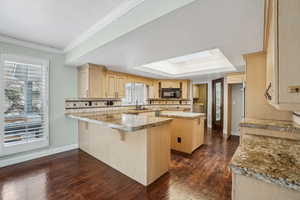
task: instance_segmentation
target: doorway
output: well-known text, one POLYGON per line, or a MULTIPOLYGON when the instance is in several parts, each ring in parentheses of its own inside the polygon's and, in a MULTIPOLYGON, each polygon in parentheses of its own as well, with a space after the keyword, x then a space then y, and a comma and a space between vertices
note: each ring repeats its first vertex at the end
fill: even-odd
POLYGON ((224 97, 224 78, 220 78, 222 79, 217 79, 212 81, 212 123, 212 128, 216 130, 222 130, 223 128, 223 123, 224 97))
POLYGON ((202 83, 204 84, 193 84, 193 94, 192 92, 193 100, 193 112, 201 113, 205 113, 207 116, 207 112, 208 94, 208 84, 206 83, 202 83))
MULTIPOLYGON (((208 113, 208 84, 206 83, 202 83, 200 84, 193 84, 192 96, 193 98, 193 104, 192 111, 198 113, 205 113, 206 117, 208 113)), ((205 119, 205 128, 207 125, 207 119, 205 119)))
POLYGON ((239 130, 238 132, 240 122, 244 117, 244 110, 245 112, 244 105, 245 107, 244 100, 244 88, 242 83, 238 83, 240 84, 228 84, 228 113, 227 120, 227 138, 231 135, 239 136, 239 130))

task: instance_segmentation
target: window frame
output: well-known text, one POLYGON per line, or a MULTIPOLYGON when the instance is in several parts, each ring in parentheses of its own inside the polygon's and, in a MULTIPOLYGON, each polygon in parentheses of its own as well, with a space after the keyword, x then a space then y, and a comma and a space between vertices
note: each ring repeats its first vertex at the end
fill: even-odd
POLYGON ((5 100, 4 87, 4 64, 6 60, 9 60, 21 63, 25 63, 38 65, 42 65, 43 68, 45 68, 46 75, 45 76, 45 88, 46 88, 43 101, 43 113, 46 118, 45 122, 45 126, 42 140, 32 142, 24 144, 18 144, 10 146, 4 147, 4 129, 5 125, 4 118, 4 106, 0 106, 0 156, 4 156, 24 152, 50 146, 49 133, 49 116, 50 118, 49 109, 49 94, 50 90, 49 81, 50 74, 49 67, 49 60, 25 56, 16 55, 10 54, 0 54, 0 105, 4 105, 5 100))

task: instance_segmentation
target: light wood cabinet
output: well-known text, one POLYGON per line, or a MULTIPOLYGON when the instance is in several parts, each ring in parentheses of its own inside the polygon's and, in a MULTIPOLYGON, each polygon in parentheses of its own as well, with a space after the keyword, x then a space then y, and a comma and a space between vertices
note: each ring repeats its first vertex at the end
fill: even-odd
POLYGON ((113 74, 107 74, 107 82, 106 87, 107 85, 106 92, 106 96, 109 98, 115 98, 116 96, 116 76, 113 74))
POLYGON ((103 66, 92 64, 86 64, 78 68, 78 96, 81 98, 121 98, 125 97, 125 85, 128 83, 142 83, 149 86, 149 98, 160 98, 159 89, 162 88, 181 88, 182 92, 182 98, 186 99, 189 98, 189 80, 158 80, 142 77, 137 76, 124 73, 112 71, 107 70, 105 66, 103 66))
POLYGON ((127 79, 123 76, 117 76, 116 79, 116 87, 117 97, 120 98, 121 98, 125 96, 125 81, 127 79))
POLYGON ((159 91, 159 81, 155 81, 157 80, 153 81, 153 98, 160 98, 159 91))
POLYGON ((277 109, 295 111, 300 110, 300 80, 299 76, 300 72, 300 62, 299 58, 300 46, 300 0, 269 0, 267 12, 268 14, 268 20, 267 49, 267 71, 266 90, 265 95, 269 103, 276 107, 277 109))
POLYGON ((187 80, 182 80, 184 81, 180 81, 180 83, 182 91, 182 98, 185 99, 189 99, 189 91, 190 87, 189 86, 190 82, 187 80))
POLYGON ((106 68, 103 66, 96 65, 90 64, 86 64, 78 68, 78 94, 79 98, 104 98, 106 97, 105 93, 106 89, 106 68))
POLYGON ((243 72, 237 72, 235 73, 230 73, 226 75, 227 84, 239 84, 244 82, 245 80, 245 73, 243 72))
POLYGON ((121 98, 125 96, 125 91, 126 77, 112 72, 108 72, 107 75, 107 82, 106 93, 108 98, 121 98))
POLYGON ((200 94, 199 96, 199 87, 197 85, 193 85, 193 98, 199 98, 200 94))
POLYGON ((180 87, 179 82, 180 81, 174 80, 162 80, 161 83, 162 88, 178 88, 180 87))

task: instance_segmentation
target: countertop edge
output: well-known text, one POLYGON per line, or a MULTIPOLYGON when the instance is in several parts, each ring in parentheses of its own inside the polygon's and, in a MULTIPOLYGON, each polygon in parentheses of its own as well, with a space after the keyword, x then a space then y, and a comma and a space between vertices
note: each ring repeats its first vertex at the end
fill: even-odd
POLYGON ((178 116, 174 115, 162 114, 158 115, 161 117, 174 118, 178 118, 189 119, 193 119, 202 118, 206 119, 206 116, 200 116, 202 115, 190 117, 186 116, 178 116))
POLYGON ((258 180, 264 181, 264 182, 278 185, 288 189, 291 189, 300 192, 300 183, 296 183, 296 184, 287 180, 286 180, 279 178, 273 178, 263 173, 256 172, 255 170, 249 168, 238 166, 232 163, 235 157, 238 156, 240 149, 240 145, 234 154, 228 166, 232 171, 233 173, 246 176, 249 177, 254 178, 258 180))
POLYGON ((300 128, 294 127, 285 127, 273 125, 267 124, 259 124, 248 122, 240 122, 239 126, 242 127, 250 128, 267 129, 277 131, 284 131, 297 134, 300 134, 300 128))
POLYGON ((236 166, 233 164, 229 164, 229 168, 236 174, 243 175, 249 177, 255 178, 255 179, 263 181, 267 183, 275 184, 286 188, 288 189, 292 189, 296 191, 300 192, 300 185, 289 182, 282 179, 277 179, 267 176, 264 174, 256 172, 250 169, 237 166, 236 166))
POLYGON ((113 124, 114 123, 105 122, 97 120, 90 119, 82 117, 71 115, 73 114, 67 114, 66 116, 70 118, 79 120, 96 124, 101 125, 105 125, 109 127, 110 128, 126 132, 132 132, 145 129, 154 127, 159 126, 164 124, 169 123, 173 120, 171 119, 166 119, 163 121, 155 122, 140 126, 136 127, 131 127, 119 125, 113 124))

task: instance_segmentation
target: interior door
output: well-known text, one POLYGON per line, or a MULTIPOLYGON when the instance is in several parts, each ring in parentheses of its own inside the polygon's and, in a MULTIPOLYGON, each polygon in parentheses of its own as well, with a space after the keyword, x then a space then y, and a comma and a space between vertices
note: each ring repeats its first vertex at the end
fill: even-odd
POLYGON ((212 107, 212 128, 218 130, 222 130, 223 128, 223 116, 224 98, 224 80, 222 77, 221 79, 217 79, 212 81, 212 94, 213 98, 212 107))

